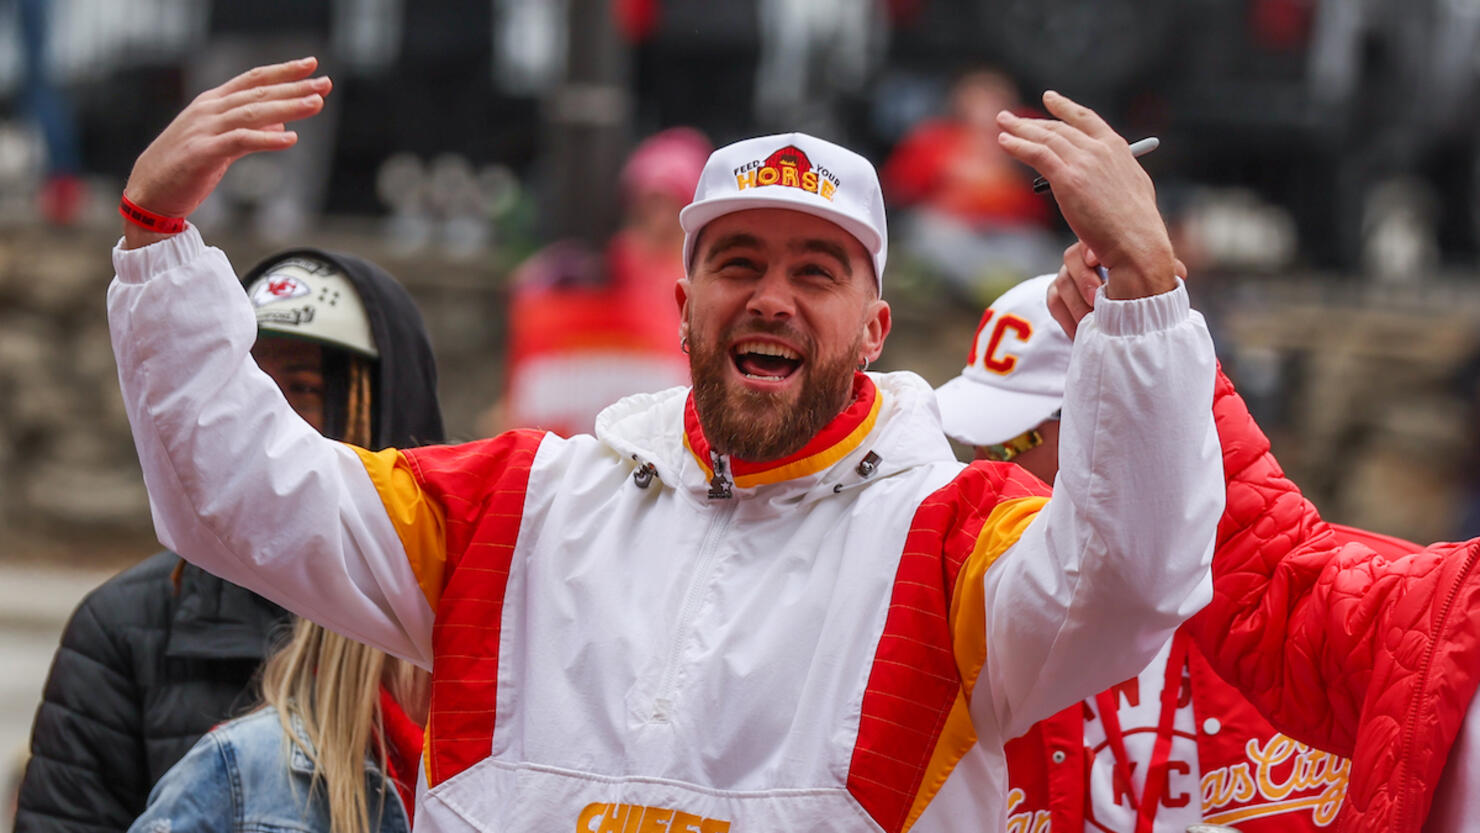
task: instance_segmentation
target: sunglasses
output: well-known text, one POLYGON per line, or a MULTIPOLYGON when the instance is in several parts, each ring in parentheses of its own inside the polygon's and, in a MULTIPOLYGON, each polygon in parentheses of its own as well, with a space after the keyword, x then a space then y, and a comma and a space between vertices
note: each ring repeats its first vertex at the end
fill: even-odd
MULTIPOLYGON (((983 447, 983 455, 985 459, 997 462, 1010 462, 1020 455, 1043 444, 1044 440, 1042 434, 1036 429, 1031 429, 1004 442, 983 447)), ((1059 420, 1061 416, 1061 408, 1048 416, 1047 420, 1059 420)))

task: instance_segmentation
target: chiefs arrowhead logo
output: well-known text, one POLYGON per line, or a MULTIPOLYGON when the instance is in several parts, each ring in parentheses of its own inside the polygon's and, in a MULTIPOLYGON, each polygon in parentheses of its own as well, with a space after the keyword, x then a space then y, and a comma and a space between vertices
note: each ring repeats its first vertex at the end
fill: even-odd
POLYGON ((307 283, 297 277, 280 273, 270 275, 257 284, 252 294, 251 299, 254 305, 260 307, 270 303, 274 303, 310 294, 311 290, 307 283))

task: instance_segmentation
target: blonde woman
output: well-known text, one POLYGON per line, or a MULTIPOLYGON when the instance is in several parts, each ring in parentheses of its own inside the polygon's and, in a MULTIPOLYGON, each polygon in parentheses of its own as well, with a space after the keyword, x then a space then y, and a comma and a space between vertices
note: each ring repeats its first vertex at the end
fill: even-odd
POLYGON ((262 673, 263 708, 210 731, 156 786, 144 813, 129 830, 143 833, 174 830, 235 832, 280 829, 335 833, 407 833, 411 825, 413 798, 427 702, 428 675, 411 665, 301 619, 295 625, 290 640, 269 659, 262 673))

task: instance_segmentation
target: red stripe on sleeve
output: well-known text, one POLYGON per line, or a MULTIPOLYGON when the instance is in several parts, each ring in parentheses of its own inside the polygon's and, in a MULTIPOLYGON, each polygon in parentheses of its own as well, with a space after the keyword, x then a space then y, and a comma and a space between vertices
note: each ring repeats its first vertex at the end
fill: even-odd
POLYGON ((1011 498, 1046 495, 1049 488, 1013 464, 975 463, 921 504, 914 518, 898 568, 888 614, 863 699, 859 731, 848 777, 848 790, 887 833, 903 830, 949 715, 964 685, 954 659, 949 613, 955 581, 975 545, 987 517, 998 503, 1011 498))
POLYGON ((446 509, 447 576, 433 629, 434 663, 426 756, 428 786, 435 786, 489 756, 496 717, 501 622, 506 587, 522 517, 529 477, 536 451, 546 435, 536 431, 514 431, 488 440, 454 446, 425 447, 404 452, 423 488, 446 509))

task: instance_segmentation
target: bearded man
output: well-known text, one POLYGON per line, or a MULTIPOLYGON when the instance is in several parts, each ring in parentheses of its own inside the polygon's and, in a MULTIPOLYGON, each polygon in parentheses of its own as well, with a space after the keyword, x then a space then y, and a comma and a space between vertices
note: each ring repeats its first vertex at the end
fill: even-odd
POLYGON ((1006 822, 1002 741, 1059 709, 1134 673, 1209 596, 1207 563, 1224 496, 1211 410, 1212 345, 1179 280, 1151 185, 1122 140, 1092 112, 1052 92, 1043 101, 1059 121, 1001 116, 1003 148, 1047 175, 1069 223, 1110 268, 1106 293, 1076 339, 1065 400, 1058 494, 1010 465, 956 463, 943 437, 932 391, 918 376, 860 372, 882 351, 891 317, 881 294, 888 240, 876 174, 863 157, 802 133, 746 140, 715 151, 682 218, 688 274, 675 288, 696 387, 626 398, 601 413, 594 438, 518 431, 466 445, 372 452, 325 440, 295 418, 248 355, 254 322, 225 258, 182 221, 240 154, 291 146, 282 123, 316 113, 330 85, 311 59, 254 70, 196 99, 139 158, 126 189, 128 212, 108 305, 122 386, 161 538, 180 554, 327 626, 432 669, 435 680, 415 819, 434 831, 999 831, 1006 822))

